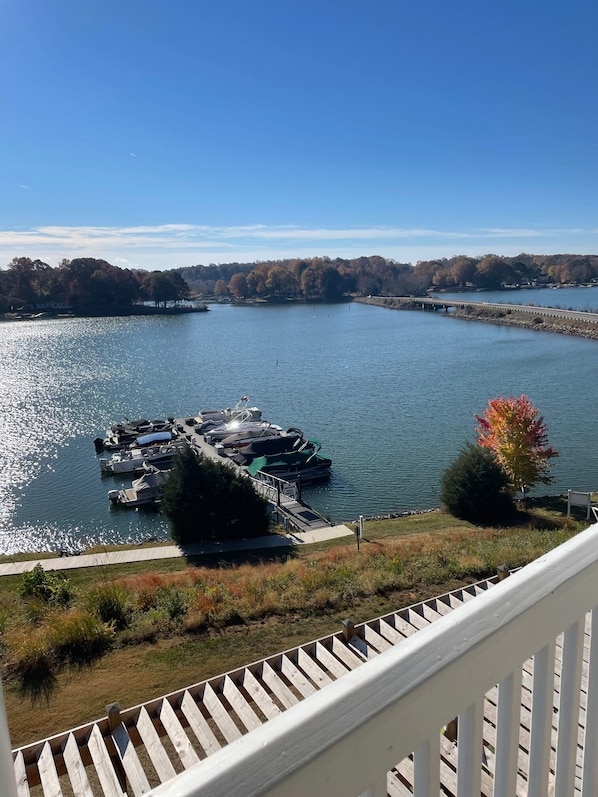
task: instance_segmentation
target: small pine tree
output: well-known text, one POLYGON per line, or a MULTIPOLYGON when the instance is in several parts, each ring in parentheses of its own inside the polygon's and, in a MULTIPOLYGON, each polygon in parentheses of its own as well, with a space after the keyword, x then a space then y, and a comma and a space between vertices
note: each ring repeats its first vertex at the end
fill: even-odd
POLYGON ((171 475, 163 489, 162 508, 171 523, 171 536, 177 542, 182 544, 210 540, 219 540, 260 535, 267 532, 269 524, 268 502, 257 494, 248 478, 226 465, 204 458, 199 458, 189 447, 177 455, 171 475))
POLYGON ((492 452, 479 446, 467 443, 458 456, 443 474, 441 485, 441 501, 445 508, 455 517, 475 523, 503 522, 513 518, 515 511, 515 506, 509 491, 509 478, 492 452))

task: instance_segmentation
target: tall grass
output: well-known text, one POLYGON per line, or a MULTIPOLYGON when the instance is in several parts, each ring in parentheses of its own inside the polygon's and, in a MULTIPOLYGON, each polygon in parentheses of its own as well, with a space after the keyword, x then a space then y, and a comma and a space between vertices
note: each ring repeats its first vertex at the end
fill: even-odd
POLYGON ((341 544, 318 552, 306 552, 282 562, 237 565, 221 568, 189 567, 170 573, 148 572, 103 581, 74 591, 71 608, 61 612, 47 605, 33 607, 34 600, 14 597, 0 605, 4 628, 0 633, 4 665, 9 678, 16 677, 25 691, 37 698, 51 693, 59 668, 89 665, 113 645, 131 645, 173 635, 202 633, 240 623, 249 623, 276 616, 307 617, 351 607, 368 598, 437 587, 440 591, 457 582, 473 581, 494 573, 500 564, 517 568, 564 541, 578 531, 575 524, 551 530, 531 528, 493 529, 464 526, 455 528, 447 517, 449 530, 403 536, 388 534, 363 543, 359 552, 353 545, 341 544), (10 615, 7 610, 9 606, 17 609, 10 615))

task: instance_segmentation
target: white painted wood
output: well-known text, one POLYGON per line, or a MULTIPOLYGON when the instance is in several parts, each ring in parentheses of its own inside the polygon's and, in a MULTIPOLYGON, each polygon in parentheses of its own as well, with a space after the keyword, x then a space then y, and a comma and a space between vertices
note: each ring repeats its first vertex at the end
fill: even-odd
POLYGON ((6 797, 17 797, 17 786, 14 767, 9 733, 4 699, 2 685, 0 680, 0 781, 5 789, 6 793, 6 797))
POLYGON ((172 706, 169 701, 165 699, 160 705, 158 712, 159 717, 172 743, 174 748, 184 767, 188 768, 196 764, 200 760, 182 726, 172 706))
MULTIPOLYGON (((552 646, 554 638, 596 604, 598 577, 597 527, 592 527, 487 591, 481 590, 464 605, 356 669, 282 713, 275 719, 201 763, 201 784, 192 770, 177 777, 177 794, 221 796, 236 793, 291 797, 301 794, 358 794, 368 788, 368 771, 387 771, 420 745, 452 717, 463 714, 473 757, 482 740, 475 740, 475 728, 481 725, 482 694, 507 677, 517 664, 543 648, 552 646), (468 707, 477 701, 471 720, 467 720, 468 707)), ((472 769, 469 779, 472 784, 477 777, 472 769)), ((167 794, 160 786, 156 794, 167 794)))
POLYGON ((301 669, 313 682, 320 689, 332 683, 332 680, 316 662, 301 648, 299 648, 297 656, 297 664, 301 669))
POLYGON ((387 787, 387 775, 381 775, 375 782, 360 795, 360 797, 387 797, 388 790, 387 787))
MULTIPOLYGON (((16 753, 14 763, 14 768, 16 783, 16 790, 15 794, 19 797, 30 797, 30 793, 27 781, 26 769, 22 752, 20 751, 16 753)), ((10 780, 7 780, 7 797, 14 797, 10 791, 10 780)))
POLYGON ((404 637, 388 622, 384 619, 379 619, 379 632, 383 637, 389 641, 394 645, 401 641, 404 637))
POLYGON ((363 659, 356 655, 350 648, 337 638, 335 637, 332 641, 332 652, 350 669, 354 669, 362 664, 363 664, 363 659))
POLYGON ((324 644, 317 642, 315 645, 315 656, 323 668, 331 674, 330 677, 336 679, 343 676, 350 668, 336 658, 324 644))
POLYGON ((39 756, 37 764, 44 797, 62 797, 62 792, 54 761, 54 757, 49 743, 47 741, 43 746, 39 756))
POLYGON ((587 688, 587 699, 585 717, 585 727, 583 759, 582 797, 594 797, 598 792, 598 608, 594 607, 591 613, 589 658, 587 688))
POLYGON ((150 791, 150 787, 149 782, 138 757, 134 746, 122 721, 117 727, 112 730, 111 734, 114 741, 117 753, 121 761, 127 777, 128 783, 133 794, 137 797, 150 791))
POLYGON ((93 797, 93 792, 89 783, 83 762, 81 758, 78 744, 73 734, 69 734, 63 748, 63 756, 65 764, 70 780, 73 792, 78 797, 93 797))
POLYGON ((279 714, 280 710, 263 686, 253 674, 250 669, 246 669, 243 675, 243 685, 244 687, 267 719, 271 719, 279 714))
POLYGON ((142 707, 136 722, 136 728, 149 755, 152 763, 161 782, 165 782, 176 775, 176 771, 173 766, 163 745, 152 721, 148 714, 146 708, 142 707))
POLYGON ((123 791, 111 762, 110 757, 106 748, 105 742, 97 725, 93 725, 88 741, 88 748, 104 793, 105 797, 123 797, 123 791))
POLYGON ((220 749, 221 745, 207 721, 193 698, 187 690, 183 696, 181 703, 181 709, 188 723, 204 751, 206 755, 210 755, 220 749))
POLYGON ((437 733, 421 745, 414 753, 413 760, 414 766, 413 797, 438 797, 440 789, 440 733, 437 733))
POLYGON ((262 669, 262 678, 264 682, 272 691, 284 706, 288 708, 297 703, 298 699, 277 674, 268 662, 264 662, 262 669))
POLYGON ((517 777, 520 727, 521 685, 521 670, 517 670, 505 678, 498 686, 498 692, 496 740, 496 751, 494 771, 495 775, 494 797, 512 797, 516 792, 516 783, 517 777))
POLYGON ((382 652, 392 647, 392 644, 367 624, 364 624, 364 635, 365 641, 369 646, 374 648, 378 652, 382 652))
POLYGON ((458 726, 458 740, 457 793, 458 797, 473 797, 481 792, 482 735, 483 717, 483 697, 467 708, 464 712, 459 715, 458 726))
POLYGON ((551 736, 552 730, 554 686, 554 664, 555 644, 553 640, 535 654, 533 665, 533 690, 531 712, 531 733, 529 753, 528 782, 528 797, 546 797, 548 790, 551 736))
POLYGON ((562 670, 561 674, 558 728, 557 765, 555 783, 555 797, 568 797, 573 791, 575 773, 579 720, 579 698, 580 692, 584 618, 570 625, 564 633, 562 670))
POLYGON ((249 730, 259 727, 262 723, 253 710, 234 682, 229 676, 225 676, 223 686, 223 694, 232 708, 245 726, 249 730))
POLYGON ((312 684, 290 659, 287 655, 283 655, 281 659, 281 673, 286 676, 294 688, 298 690, 303 697, 306 697, 313 694, 317 691, 312 684))
POLYGON ((228 714, 225 708, 220 701, 210 684, 206 684, 203 695, 203 702, 210 713, 227 742, 231 742, 241 737, 241 733, 228 714))

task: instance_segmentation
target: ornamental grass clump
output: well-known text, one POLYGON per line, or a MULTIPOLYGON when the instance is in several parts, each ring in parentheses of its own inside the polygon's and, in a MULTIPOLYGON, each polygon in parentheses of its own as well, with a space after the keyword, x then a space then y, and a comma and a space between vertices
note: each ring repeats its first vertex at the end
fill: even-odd
POLYGON ((48 641, 53 654, 60 664, 66 664, 74 668, 87 666, 104 654, 111 644, 114 634, 112 628, 91 613, 83 609, 72 609, 66 612, 54 613, 48 618, 48 641))
POLYGON ((121 631, 130 624, 133 613, 133 595, 121 585, 114 582, 104 582, 91 589, 86 600, 87 607, 97 615, 102 622, 110 626, 116 631, 121 631))

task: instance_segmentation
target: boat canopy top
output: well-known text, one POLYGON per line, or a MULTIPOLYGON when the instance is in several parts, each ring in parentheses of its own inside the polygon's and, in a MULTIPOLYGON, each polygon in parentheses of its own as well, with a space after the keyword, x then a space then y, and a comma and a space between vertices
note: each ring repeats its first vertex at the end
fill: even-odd
POLYGON ((161 432, 156 432, 140 436, 136 438, 136 445, 141 446, 145 446, 160 442, 167 442, 173 439, 173 434, 169 431, 165 431, 161 432))
POLYGON ((315 448, 306 449, 304 448, 296 451, 290 451, 269 455, 265 455, 254 458, 247 467, 247 472, 252 476, 256 476, 257 473, 264 468, 273 468, 294 467, 299 468, 319 465, 330 461, 319 456, 315 448))

